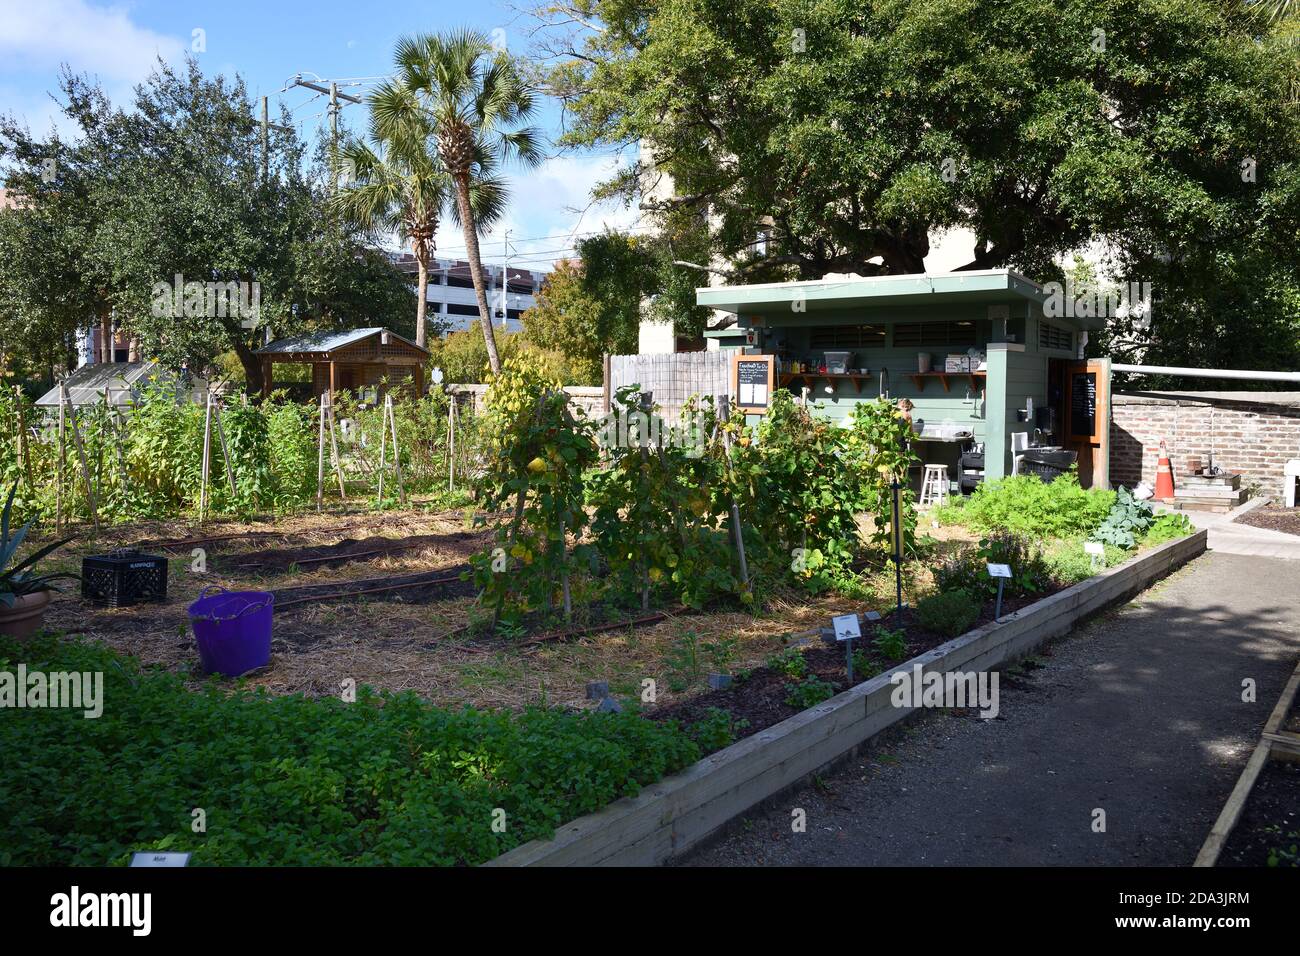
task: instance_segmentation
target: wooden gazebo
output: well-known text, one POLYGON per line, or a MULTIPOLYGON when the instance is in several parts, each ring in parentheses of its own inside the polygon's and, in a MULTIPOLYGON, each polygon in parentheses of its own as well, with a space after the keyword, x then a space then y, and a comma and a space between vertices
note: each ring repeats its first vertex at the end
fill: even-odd
POLYGON ((331 396, 338 390, 359 390, 373 386, 382 390, 385 378, 390 388, 411 387, 417 397, 424 393, 424 364, 431 356, 427 350, 387 329, 375 327, 336 332, 312 333, 275 341, 256 351, 262 362, 263 396, 269 395, 272 389, 274 364, 279 363, 311 364, 312 368, 312 393, 318 397, 327 391, 331 396))

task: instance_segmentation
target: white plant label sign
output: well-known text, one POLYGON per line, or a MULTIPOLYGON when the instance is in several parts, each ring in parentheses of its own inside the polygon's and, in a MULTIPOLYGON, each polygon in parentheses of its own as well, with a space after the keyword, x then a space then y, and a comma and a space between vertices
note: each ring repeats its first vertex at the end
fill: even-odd
POLYGON ((1009 565, 1005 564, 993 564, 991 563, 987 565, 988 575, 993 578, 1012 578, 1012 571, 1009 565))
POLYGON ((861 634, 858 616, 853 614, 833 616, 833 627, 837 641, 851 640, 859 638, 861 634))

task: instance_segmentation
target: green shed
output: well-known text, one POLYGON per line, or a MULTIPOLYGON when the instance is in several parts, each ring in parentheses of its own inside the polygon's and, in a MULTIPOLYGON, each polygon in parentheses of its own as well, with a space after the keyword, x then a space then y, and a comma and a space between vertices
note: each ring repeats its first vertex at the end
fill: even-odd
POLYGON ((1011 473, 1023 447, 1030 453, 1027 461, 1052 460, 1054 451, 1077 452, 1081 483, 1108 487, 1109 360, 1082 360, 1086 333, 1102 327, 1104 321, 1066 308, 1044 308, 1051 295, 1045 288, 1009 269, 950 273, 863 277, 697 288, 697 304, 737 315, 736 330, 754 330, 748 346, 733 336, 718 345, 745 354, 774 356, 775 384, 820 407, 820 415, 844 422, 857 402, 882 398, 911 400, 919 434, 916 448, 924 463, 946 465, 951 486, 968 488, 979 478, 995 479, 1011 473))

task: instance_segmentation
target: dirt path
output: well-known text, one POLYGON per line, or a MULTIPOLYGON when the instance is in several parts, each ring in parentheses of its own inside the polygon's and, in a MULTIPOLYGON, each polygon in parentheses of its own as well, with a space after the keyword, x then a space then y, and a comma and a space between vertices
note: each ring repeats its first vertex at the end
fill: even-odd
POLYGON ((1042 666, 1002 683, 999 717, 989 721, 940 711, 908 726, 837 772, 780 800, 779 805, 736 822, 724 839, 682 861, 689 865, 1190 865, 1233 785, 1300 651, 1300 562, 1211 552, 1125 607, 1090 623, 1042 653, 1042 666), (807 811, 806 833, 792 833, 792 808, 807 811), (1256 681, 1256 703, 1242 703, 1242 680, 1256 681), (1094 810, 1106 811, 1106 832, 1093 832, 1094 810))

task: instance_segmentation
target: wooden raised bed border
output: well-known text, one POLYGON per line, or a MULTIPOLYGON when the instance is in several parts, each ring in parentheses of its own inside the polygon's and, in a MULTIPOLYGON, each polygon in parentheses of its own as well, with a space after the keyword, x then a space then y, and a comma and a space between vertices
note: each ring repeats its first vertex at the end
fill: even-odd
POLYGON ((526 843, 484 864, 490 866, 561 865, 656 865, 691 848, 737 816, 850 753, 879 732, 910 715, 912 710, 892 707, 890 675, 922 664, 924 671, 985 670, 1023 656, 1047 640, 1067 633, 1077 622, 1135 594, 1205 550, 1207 533, 1203 531, 1161 546, 1004 617, 1002 621, 973 630, 765 730, 744 739, 643 790, 636 798, 623 798, 600 810, 560 827, 552 840, 526 843))
POLYGON ((1298 663, 1265 725, 1260 738, 1217 820, 1201 849, 1193 865, 1197 867, 1214 867, 1238 820, 1261 771, 1270 759, 1300 762, 1300 736, 1281 729, 1300 691, 1300 663, 1298 663))

